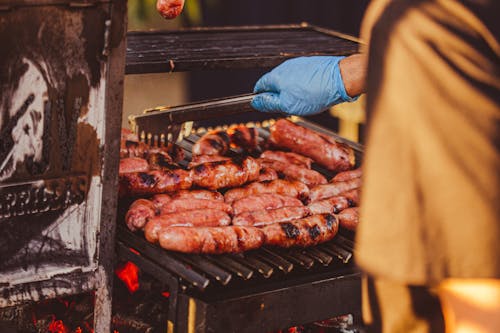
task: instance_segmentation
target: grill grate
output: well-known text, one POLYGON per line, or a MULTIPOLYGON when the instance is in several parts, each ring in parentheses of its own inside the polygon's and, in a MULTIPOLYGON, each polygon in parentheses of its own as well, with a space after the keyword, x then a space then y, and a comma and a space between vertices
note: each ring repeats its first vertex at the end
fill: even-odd
POLYGON ((126 74, 138 74, 211 69, 259 68, 274 67, 286 59, 299 56, 314 55, 349 55, 357 52, 359 44, 355 38, 332 31, 309 25, 263 26, 230 27, 214 28, 199 28, 173 31, 139 32, 132 32, 127 35, 126 74))
MULTIPOLYGON (((339 233, 333 240, 317 246, 302 249, 296 248, 287 249, 266 247, 244 253, 235 254, 207 255, 186 254, 167 251, 156 245, 148 243, 141 234, 132 233, 123 225, 118 225, 118 237, 120 241, 140 252, 142 256, 136 255, 138 265, 140 266, 141 256, 147 257, 182 280, 185 286, 203 291, 212 285, 223 287, 228 285, 236 280, 242 282, 250 280, 269 279, 275 276, 281 276, 300 271, 308 271, 318 268, 343 266, 351 262, 354 244, 349 233, 339 233)), ((192 134, 178 144, 185 150, 186 159, 181 163, 185 168, 190 159, 192 146, 201 136, 197 134, 192 134)), ((264 141, 269 135, 268 128, 259 127, 259 138, 264 141)), ((301 121, 300 124, 317 130, 322 130, 309 122, 301 121)), ((360 147, 350 142, 357 154, 361 153, 360 147)), ((319 170, 329 177, 333 175, 323 170, 319 170)), ((326 132, 330 135, 335 135, 330 132, 326 132)), ((232 153, 237 153, 233 148, 232 153)))

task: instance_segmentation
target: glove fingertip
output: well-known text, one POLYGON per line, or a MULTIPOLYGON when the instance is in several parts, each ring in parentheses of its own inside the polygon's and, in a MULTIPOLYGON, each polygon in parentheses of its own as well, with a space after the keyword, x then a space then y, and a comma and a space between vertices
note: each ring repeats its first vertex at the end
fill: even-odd
POLYGON ((251 106, 255 109, 262 112, 278 112, 280 111, 279 106, 279 99, 278 95, 271 93, 263 93, 254 97, 251 102, 251 106))

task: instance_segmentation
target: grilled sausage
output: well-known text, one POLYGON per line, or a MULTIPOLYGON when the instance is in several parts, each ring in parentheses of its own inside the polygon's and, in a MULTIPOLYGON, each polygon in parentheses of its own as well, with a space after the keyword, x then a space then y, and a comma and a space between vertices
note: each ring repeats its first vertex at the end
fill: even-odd
POLYGON ((231 159, 228 157, 223 156, 219 155, 193 155, 192 158, 191 162, 188 164, 188 168, 191 169, 198 165, 209 162, 223 161, 227 161, 231 159))
POLYGON ((359 223, 359 212, 358 207, 352 207, 343 210, 337 215, 340 225, 341 226, 347 229, 355 231, 359 223))
POLYGON ((278 173, 283 175, 285 179, 296 180, 300 181, 309 186, 309 187, 321 184, 327 183, 326 179, 323 175, 316 171, 294 164, 287 163, 275 160, 260 158, 258 160, 261 166, 271 168, 277 171, 278 173))
POLYGON ((205 190, 182 190, 172 194, 172 198, 177 199, 185 198, 212 200, 224 201, 224 197, 223 196, 220 192, 205 190))
POLYGON ((192 147, 192 155, 224 155, 228 150, 230 146, 230 138, 227 132, 222 130, 209 132, 201 137, 192 147))
POLYGON ((311 203, 307 206, 311 213, 312 214, 336 214, 345 209, 351 206, 353 206, 353 202, 347 198, 342 196, 333 197, 314 202, 311 203))
POLYGON ((262 158, 280 161, 285 163, 298 165, 306 168, 311 170, 312 159, 302 155, 291 152, 277 151, 267 150, 262 153, 260 157, 262 158))
POLYGON ((191 210, 212 209, 223 211, 227 214, 232 215, 232 206, 222 201, 201 199, 187 198, 176 198, 161 206, 160 211, 160 215, 174 213, 178 212, 191 210))
POLYGON ((151 170, 173 170, 178 169, 181 167, 177 164, 176 164, 170 156, 165 154, 156 152, 157 153, 150 153, 147 158, 151 170))
POLYGON ((352 169, 355 163, 355 158, 354 151, 347 145, 343 143, 337 142, 332 138, 320 134, 304 127, 297 125, 286 119, 279 119, 270 129, 269 143, 274 147, 287 149, 311 158, 317 163, 330 170, 338 172, 352 169))
POLYGON ((262 194, 251 195, 234 201, 232 205, 234 215, 238 215, 244 212, 261 210, 274 209, 285 207, 294 207, 303 206, 302 202, 296 198, 291 197, 274 193, 266 193, 262 194))
POLYGON ((187 253, 203 253, 208 254, 235 253, 260 248, 264 241, 264 236, 262 232, 259 228, 251 227, 227 226, 225 227, 201 227, 197 228, 183 227, 168 227, 161 230, 159 234, 159 243, 164 249, 187 253))
POLYGON ((143 228, 149 220, 155 216, 156 210, 154 203, 152 201, 144 199, 138 199, 132 203, 127 212, 125 217, 125 221, 128 228, 132 231, 136 231, 143 228))
POLYGON ((298 246, 303 247, 315 245, 332 239, 337 234, 339 223, 335 216, 330 214, 323 214, 321 215, 314 215, 297 220, 289 222, 269 224, 261 228, 265 236, 265 244, 270 245, 289 248, 287 247, 298 246))
POLYGON ((258 182, 269 181, 273 180, 278 179, 278 175, 277 171, 271 168, 261 166, 260 173, 259 171, 259 176, 257 180, 258 182))
POLYGON ((359 206, 360 200, 360 188, 356 188, 349 191, 344 192, 340 195, 350 200, 351 204, 351 206, 359 206))
POLYGON ((130 157, 128 158, 124 158, 120 159, 119 166, 119 174, 138 172, 147 172, 150 168, 148 163, 145 159, 136 157, 130 157))
POLYGON ((231 219, 227 214, 222 211, 214 209, 204 209, 200 210, 193 210, 161 215, 150 218, 144 228, 145 238, 152 243, 157 243, 159 232, 162 228, 173 226, 205 227, 224 226, 231 224, 231 219))
POLYGON ((234 148, 240 148, 247 152, 250 152, 256 150, 258 146, 258 133, 256 128, 244 126, 245 125, 235 125, 228 128, 227 132, 230 138, 231 146, 234 148))
POLYGON ((173 192, 184 189, 189 189, 192 185, 192 181, 189 172, 181 169, 175 170, 155 170, 147 172, 129 173, 120 175, 119 192, 120 197, 129 196, 148 195, 173 192))
POLYGON ((184 6, 184 0, 157 0, 156 7, 160 15, 167 19, 173 19, 177 17, 182 11, 184 6))
POLYGON ((309 198, 311 203, 319 200, 339 195, 343 193, 360 187, 361 185, 361 178, 356 178, 343 182, 338 182, 318 185, 314 187, 310 190, 310 194, 309 198))
POLYGON ((304 183, 297 181, 291 181, 279 179, 271 181, 255 182, 241 188, 231 189, 224 194, 224 198, 226 202, 230 203, 238 199, 251 195, 269 193, 273 193, 280 194, 296 198, 302 201, 307 200, 309 193, 309 188, 304 183))
POLYGON ((362 171, 361 167, 356 169, 341 172, 335 175, 330 181, 331 182, 338 182, 350 180, 356 178, 358 178, 362 176, 362 171))
POLYGON ((281 222, 285 222, 294 220, 299 219, 309 214, 308 208, 304 206, 297 206, 293 207, 283 207, 275 209, 250 211, 247 211, 235 216, 232 221, 233 225, 250 226, 261 226, 273 223, 281 222))
POLYGON ((224 188, 235 187, 240 186, 248 182, 253 181, 258 179, 260 170, 260 166, 254 158, 250 157, 243 158, 245 159, 234 158, 230 161, 207 162, 199 165, 190 170, 190 173, 194 184, 201 187, 213 190, 224 188))

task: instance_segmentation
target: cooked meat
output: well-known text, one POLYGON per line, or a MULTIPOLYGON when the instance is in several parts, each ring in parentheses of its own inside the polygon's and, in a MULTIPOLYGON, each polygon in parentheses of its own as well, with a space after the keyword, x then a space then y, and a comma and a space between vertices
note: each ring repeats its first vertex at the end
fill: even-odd
POLYGON ((187 253, 203 253, 208 254, 235 253, 260 248, 264 241, 264 237, 262 232, 259 228, 251 227, 227 226, 225 227, 201 227, 197 228, 183 227, 169 227, 161 229, 159 236, 159 240, 160 246, 168 250, 177 251, 187 253))
POLYGON ((232 206, 222 201, 214 200, 201 199, 187 198, 176 198, 161 206, 160 211, 160 215, 184 211, 193 210, 211 209, 220 210, 232 216, 232 206))
POLYGON ((357 227, 359 223, 359 212, 358 207, 352 207, 343 210, 337 215, 340 225, 341 226, 347 229, 352 230, 356 230, 357 227))
POLYGON ((119 193, 120 197, 129 196, 149 195, 161 193, 169 193, 184 189, 189 189, 192 185, 192 181, 188 171, 180 169, 174 170, 155 170, 147 172, 143 172, 129 173, 120 175, 119 193))
POLYGON ((278 173, 283 175, 285 179, 296 180, 300 181, 310 187, 321 184, 327 183, 326 179, 323 175, 316 171, 294 164, 287 163, 275 160, 267 159, 263 158, 259 158, 258 161, 261 166, 271 168, 277 171, 278 173))
POLYGON ((303 247, 315 245, 332 239, 338 231, 339 222, 334 215, 328 214, 323 214, 321 215, 314 215, 289 222, 269 224, 261 228, 265 236, 265 244, 283 247, 287 247, 298 246, 303 247))
POLYGON ((354 151, 347 145, 343 143, 337 142, 333 139, 301 126, 297 125, 290 121, 285 119, 279 119, 270 129, 269 143, 274 147, 287 149, 311 158, 317 163, 330 170, 338 172, 352 169, 355 163, 354 151))
POLYGON ((198 165, 209 162, 223 161, 227 161, 231 159, 228 157, 223 156, 219 155, 193 155, 192 158, 191 162, 189 163, 188 168, 191 169, 198 165))
POLYGON ((356 169, 341 172, 335 175, 330 181, 331 182, 337 182, 350 180, 356 178, 358 178, 362 176, 362 171, 361 167, 356 169))
POLYGON ((283 207, 275 209, 271 209, 267 210, 265 209, 253 211, 246 211, 239 214, 234 217, 232 221, 233 225, 252 226, 261 226, 273 223, 290 221, 298 219, 308 215, 309 211, 307 207, 303 206, 295 206, 293 207, 283 207))
POLYGON ((311 214, 336 214, 345 209, 353 205, 353 202, 347 198, 342 196, 337 196, 329 198, 310 203, 307 207, 310 209, 311 214))
POLYGON ((257 180, 258 182, 269 181, 274 180, 279 178, 278 175, 277 171, 271 168, 261 166, 260 172, 259 173, 259 177, 257 180))
POLYGON ((230 138, 227 132, 222 130, 217 131, 211 131, 204 135, 193 145, 192 150, 192 155, 224 155, 228 150, 230 146, 230 138))
POLYGON ((338 182, 319 185, 316 186, 311 189, 309 198, 311 203, 319 200, 339 195, 343 193, 360 187, 361 185, 361 178, 356 178, 343 182, 338 182))
POLYGON ((157 0, 156 6, 158 13, 162 16, 167 19, 173 19, 177 17, 182 11, 184 6, 185 0, 157 0))
POLYGON ((223 196, 220 192, 205 190, 182 190, 172 194, 172 198, 187 198, 198 199, 213 200, 224 201, 224 197, 223 196))
POLYGON ((296 153, 290 152, 279 151, 267 150, 262 153, 260 157, 262 158, 274 160, 290 164, 298 165, 306 168, 311 170, 312 159, 302 155, 296 153))
POLYGON ((234 215, 240 214, 244 212, 261 210, 274 209, 285 207, 294 207, 303 206, 302 202, 296 198, 274 193, 266 193, 262 194, 251 195, 234 201, 233 200, 232 204, 234 215))
POLYGON ((143 228, 150 218, 155 217, 155 206, 153 202, 149 200, 143 199, 138 199, 132 203, 128 210, 126 214, 125 219, 126 224, 131 231, 136 231, 143 228))
POLYGON ((280 194, 296 198, 303 201, 308 199, 309 193, 309 188, 304 183, 297 181, 291 181, 279 179, 271 181, 255 182, 241 188, 230 189, 224 194, 225 202, 231 203, 236 200, 251 195, 270 193, 280 194))
POLYGON ((136 157, 130 157, 128 158, 124 158, 120 159, 119 166, 119 174, 138 172, 147 172, 150 168, 148 163, 145 159, 136 157))
POLYGON ((245 159, 234 158, 230 161, 208 162, 199 165, 190 170, 191 177, 193 180, 193 184, 203 188, 214 190, 224 188, 236 187, 258 179, 260 170, 260 166, 254 158, 250 157, 243 158, 245 159))
POLYGON ((360 189, 362 188, 356 188, 342 193, 341 196, 342 196, 350 200, 351 202, 351 206, 359 206, 360 200, 360 189))
POLYGON ((226 131, 229 135, 232 148, 240 148, 247 152, 250 152, 256 150, 258 146, 258 133, 257 129, 252 127, 248 127, 244 125, 236 125, 231 127, 226 131))

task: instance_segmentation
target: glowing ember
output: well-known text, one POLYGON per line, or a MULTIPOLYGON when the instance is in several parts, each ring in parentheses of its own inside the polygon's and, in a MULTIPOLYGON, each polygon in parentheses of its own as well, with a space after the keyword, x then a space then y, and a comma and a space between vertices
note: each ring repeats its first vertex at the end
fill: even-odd
POLYGON ((131 262, 126 262, 123 266, 116 268, 115 272, 119 279, 123 281, 130 292, 133 293, 137 291, 139 287, 138 275, 139 269, 136 265, 131 262))
POLYGON ((67 329, 62 321, 63 320, 54 320, 49 324, 48 331, 51 333, 68 333, 68 329, 67 329))
POLYGON ((164 292, 162 292, 162 296, 166 297, 164 298, 169 298, 170 297, 170 293, 166 291, 164 292))

